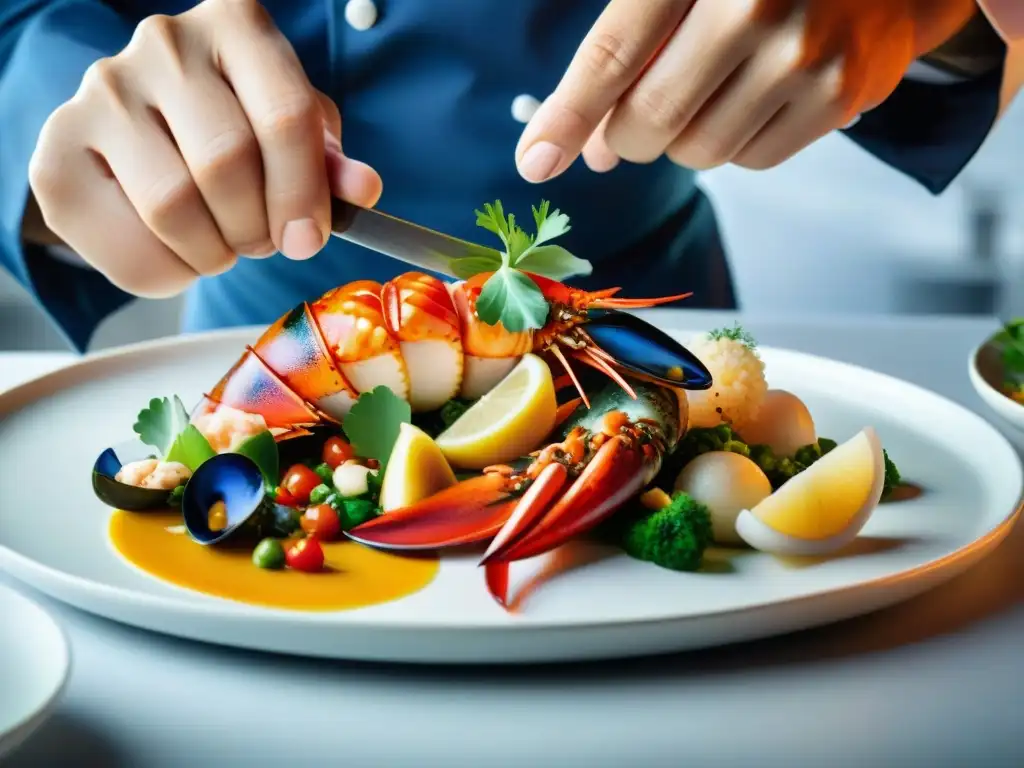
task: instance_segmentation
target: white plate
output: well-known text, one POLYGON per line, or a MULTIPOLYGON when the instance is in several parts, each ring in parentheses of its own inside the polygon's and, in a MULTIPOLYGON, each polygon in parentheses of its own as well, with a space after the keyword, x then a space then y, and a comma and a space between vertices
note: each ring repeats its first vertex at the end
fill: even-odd
MULTIPOLYGON (((675 651, 771 635, 836 621, 896 603, 953 577, 981 558, 1006 536, 1018 512, 1024 480, 1018 455, 995 429, 970 411, 923 389, 858 367, 778 349, 763 348, 770 385, 795 391, 808 403, 822 434, 842 441, 870 423, 905 475, 929 490, 918 499, 880 507, 850 554, 811 566, 793 567, 757 552, 734 557, 731 572, 674 573, 618 555, 563 573, 533 593, 518 615, 508 615, 490 600, 473 559, 446 559, 430 586, 402 600, 348 612, 306 613, 259 608, 201 595, 166 584, 128 566, 114 553, 107 540, 108 509, 93 497, 89 479, 92 460, 102 447, 128 438, 136 412, 153 396, 177 393, 189 404, 211 387, 261 329, 242 329, 174 339, 112 351, 39 378, 0 396, 0 567, 58 599, 114 620, 172 635, 258 650, 351 659, 441 663, 560 661, 675 651), (37 521, 44 508, 48 527, 61 535, 47 535, 37 521), (52 493, 57 502, 47 508, 39 493, 52 493)), ((512 574, 517 581, 534 560, 512 574)))
POLYGON ((0 709, 0 758, 10 753, 22 743, 46 720, 58 701, 66 683, 70 667, 70 650, 63 632, 49 614, 34 602, 7 587, 0 585, 0 709))
POLYGON ((1024 406, 1003 394, 999 387, 1002 375, 1002 364, 1000 352, 991 342, 991 338, 985 341, 972 351, 968 361, 968 372, 973 387, 988 406, 1005 422, 1019 431, 1024 432, 1024 406))

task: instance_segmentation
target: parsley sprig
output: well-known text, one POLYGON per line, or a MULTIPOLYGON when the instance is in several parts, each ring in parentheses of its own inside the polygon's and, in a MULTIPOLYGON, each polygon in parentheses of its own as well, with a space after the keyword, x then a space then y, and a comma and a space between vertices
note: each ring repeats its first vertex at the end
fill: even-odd
POLYGON ((531 207, 537 234, 531 236, 517 224, 514 214, 506 214, 500 200, 483 205, 484 211, 476 211, 477 225, 497 235, 504 245, 504 251, 453 260, 452 269, 459 278, 466 279, 482 272, 494 272, 482 288, 477 303, 477 314, 483 322, 493 325, 500 323, 508 330, 514 332, 542 328, 546 321, 549 309, 548 304, 540 289, 526 272, 558 280, 591 274, 592 266, 589 261, 577 257, 561 246, 549 243, 571 229, 568 216, 557 209, 552 211, 548 200, 542 200, 539 207, 531 207))

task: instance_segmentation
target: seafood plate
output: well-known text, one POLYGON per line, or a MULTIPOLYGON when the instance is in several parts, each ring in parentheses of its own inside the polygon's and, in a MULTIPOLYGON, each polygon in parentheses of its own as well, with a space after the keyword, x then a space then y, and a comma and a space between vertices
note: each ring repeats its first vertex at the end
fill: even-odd
POLYGON ((111 538, 120 555, 151 575, 219 597, 301 610, 341 610, 397 599, 428 586, 442 557, 469 552, 478 559, 481 583, 504 611, 520 608, 510 585, 510 568, 581 539, 608 546, 658 569, 700 571, 708 548, 755 549, 780 557, 827 557, 852 543, 880 502, 899 496, 900 476, 870 424, 839 442, 817 435, 812 415, 796 393, 770 388, 755 340, 739 326, 696 335, 687 346, 629 311, 685 300, 687 293, 661 298, 622 298, 616 289, 584 292, 566 281, 590 269, 581 259, 544 250, 554 228, 566 231, 568 218, 544 204, 534 211, 538 234, 529 237, 495 204, 478 216, 507 246, 498 263, 458 264, 461 279, 451 282, 413 271, 381 284, 363 279, 336 288, 291 310, 266 329, 199 401, 188 406, 173 393, 152 398, 133 423, 137 441, 102 449, 91 470, 94 494, 113 510, 111 538))

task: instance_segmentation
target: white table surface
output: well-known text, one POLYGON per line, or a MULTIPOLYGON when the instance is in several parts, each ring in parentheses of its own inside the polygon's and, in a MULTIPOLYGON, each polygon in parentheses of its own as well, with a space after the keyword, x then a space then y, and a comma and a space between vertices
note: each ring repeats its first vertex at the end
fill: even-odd
MULTIPOLYGON (((124 627, 64 607, 18 585, 54 613, 68 631, 73 647, 73 676, 57 715, 11 758, 10 766, 196 767, 243 766, 544 766, 657 766, 835 768, 842 766, 994 768, 1024 766, 1024 531, 1020 525, 988 559, 948 585, 892 609, 819 630, 707 652, 627 662, 501 670, 426 668, 330 663, 239 652, 164 637, 124 627)), ((969 350, 997 326, 994 320, 942 318, 763 318, 743 322, 765 344, 812 352, 863 365, 925 385, 990 417, 970 386, 965 368, 969 350)), ((65 363, 69 355, 0 353, 0 388, 65 363)), ((701 328, 732 321, 730 314, 686 313, 685 322, 701 328)))

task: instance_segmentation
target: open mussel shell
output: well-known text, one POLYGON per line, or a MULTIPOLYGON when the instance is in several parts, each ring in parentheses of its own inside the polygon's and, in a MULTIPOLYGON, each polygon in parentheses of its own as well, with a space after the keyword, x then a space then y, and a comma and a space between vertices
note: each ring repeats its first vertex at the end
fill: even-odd
POLYGON ((711 373, 697 356, 670 335, 635 315, 613 309, 588 310, 585 330, 595 343, 613 357, 621 367, 665 385, 692 390, 705 390, 712 386, 713 378, 711 373))
POLYGON ((171 505, 170 500, 171 492, 166 490, 143 488, 119 482, 114 478, 125 464, 152 457, 152 450, 140 443, 127 443, 121 446, 107 448, 99 455, 94 464, 92 475, 93 492, 104 504, 115 508, 134 512, 156 510, 165 510, 171 505))
POLYGON ((212 457, 199 466, 186 486, 181 501, 183 522, 189 534, 196 542, 206 545, 218 543, 230 537, 257 512, 264 506, 265 484, 259 467, 251 460, 239 454, 225 453, 212 457), (217 502, 223 502, 226 519, 223 527, 213 530, 210 524, 210 511, 217 502))

